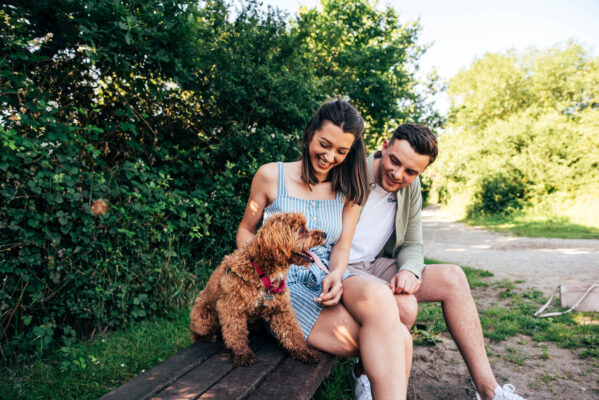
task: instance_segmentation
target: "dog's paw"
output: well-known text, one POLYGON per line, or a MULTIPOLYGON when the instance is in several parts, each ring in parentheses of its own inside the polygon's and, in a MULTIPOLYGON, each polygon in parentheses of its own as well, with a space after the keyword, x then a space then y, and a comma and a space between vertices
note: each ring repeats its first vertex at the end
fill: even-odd
POLYGON ((317 363, 320 359, 320 353, 318 350, 311 348, 307 348, 300 351, 295 351, 291 352, 291 356, 295 359, 307 363, 317 363))
POLYGON ((250 350, 250 352, 238 354, 234 354, 233 357, 233 364, 236 366, 249 366, 253 364, 255 360, 255 356, 250 350))

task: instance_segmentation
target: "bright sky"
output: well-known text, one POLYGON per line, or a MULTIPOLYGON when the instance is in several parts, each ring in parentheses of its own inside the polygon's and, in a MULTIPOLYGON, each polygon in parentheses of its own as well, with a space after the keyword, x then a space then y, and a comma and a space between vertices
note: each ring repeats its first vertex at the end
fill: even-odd
MULTIPOLYGON (((522 50, 532 46, 541 49, 572 39, 582 44, 593 54, 599 55, 599 0, 451 0, 379 0, 379 6, 389 5, 400 13, 400 21, 406 22, 419 19, 422 30, 420 36, 420 44, 433 43, 421 60, 420 67, 426 73, 436 66, 441 77, 448 80, 461 69, 467 68, 475 58, 481 57, 487 52, 503 52, 511 48, 522 50)), ((319 0, 261 0, 265 3, 287 10, 291 15, 295 14, 301 5, 312 7, 321 5, 319 0)), ((437 104, 441 111, 446 111, 446 102, 442 99, 438 99, 437 104)))

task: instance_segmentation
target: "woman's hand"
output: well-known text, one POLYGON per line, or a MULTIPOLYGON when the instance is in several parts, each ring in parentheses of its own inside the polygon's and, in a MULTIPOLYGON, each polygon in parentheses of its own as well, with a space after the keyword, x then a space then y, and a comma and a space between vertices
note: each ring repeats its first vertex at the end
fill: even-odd
POLYGON ((332 306, 337 304, 340 302, 343 292, 341 277, 342 274, 331 271, 328 275, 323 278, 322 283, 322 292, 319 297, 315 298, 314 300, 319 303, 325 306, 332 306))

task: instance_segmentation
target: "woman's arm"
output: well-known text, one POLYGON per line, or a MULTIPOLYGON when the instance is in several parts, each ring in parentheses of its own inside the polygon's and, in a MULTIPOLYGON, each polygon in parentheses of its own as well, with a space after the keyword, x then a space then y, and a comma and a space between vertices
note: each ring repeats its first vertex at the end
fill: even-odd
POLYGON ((273 201, 276 196, 277 168, 275 163, 270 163, 260 167, 253 178, 248 201, 245 209, 244 214, 237 231, 236 238, 236 243, 238 248, 242 247, 254 237, 263 214, 264 208, 273 201))
POLYGON ((343 210, 342 219, 342 231, 339 240, 332 249, 331 253, 329 266, 330 272, 322 281, 322 294, 316 300, 327 306, 335 305, 340 301, 343 291, 342 292, 341 278, 345 271, 348 264, 352 240, 358 220, 360 216, 361 206, 355 204, 351 202, 346 202, 343 210))

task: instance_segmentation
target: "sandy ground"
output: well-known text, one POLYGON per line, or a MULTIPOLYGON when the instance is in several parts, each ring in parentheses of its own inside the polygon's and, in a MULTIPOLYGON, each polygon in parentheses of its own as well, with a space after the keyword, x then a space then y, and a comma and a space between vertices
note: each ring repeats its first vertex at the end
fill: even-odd
MULTIPOLYGON (((428 258, 489 270, 495 275, 492 279, 525 280, 515 287, 523 289, 535 287, 549 295, 559 283, 569 281, 591 282, 599 280, 599 240, 578 240, 523 238, 489 232, 483 229, 470 227, 440 218, 438 209, 429 207, 423 211, 425 254, 428 258)), ((530 400, 539 399, 590 400, 599 398, 599 362, 578 357, 580 351, 560 348, 550 343, 538 343, 523 334, 500 342, 485 339, 490 361, 496 378, 500 384, 512 383, 519 394, 530 400)), ((445 334, 442 342, 432 346, 415 346, 408 400, 442 400, 475 399, 475 389, 463 359, 450 336, 445 334)), ((503 304, 506 300, 499 297, 499 292, 491 287, 479 287, 472 291, 479 310, 503 304)))
POLYGON ((579 240, 565 239, 527 238, 496 233, 443 219, 437 206, 429 206, 423 210, 423 230, 425 257, 466 266, 484 269, 493 273, 497 279, 524 280, 530 286, 540 289, 547 295, 551 294, 557 285, 564 282, 579 282, 590 283, 599 282, 599 240, 583 239, 579 240))

